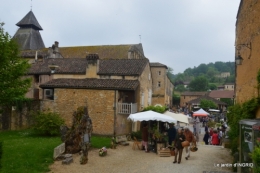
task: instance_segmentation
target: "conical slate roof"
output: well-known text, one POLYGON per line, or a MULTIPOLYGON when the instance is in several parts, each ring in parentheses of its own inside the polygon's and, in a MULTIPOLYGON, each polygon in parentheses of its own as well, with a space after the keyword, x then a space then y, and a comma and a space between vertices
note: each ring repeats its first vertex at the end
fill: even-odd
POLYGON ((14 39, 15 39, 20 46, 20 49, 23 50, 38 50, 44 48, 45 48, 45 46, 41 36, 39 30, 43 30, 39 24, 37 20, 32 11, 30 11, 21 21, 16 24, 16 25, 20 27, 15 34, 13 38, 14 39))
POLYGON ((32 28, 31 27, 37 30, 43 30, 39 23, 38 22, 35 16, 31 10, 23 19, 16 24, 18 26, 22 28, 23 27, 28 27, 32 28))

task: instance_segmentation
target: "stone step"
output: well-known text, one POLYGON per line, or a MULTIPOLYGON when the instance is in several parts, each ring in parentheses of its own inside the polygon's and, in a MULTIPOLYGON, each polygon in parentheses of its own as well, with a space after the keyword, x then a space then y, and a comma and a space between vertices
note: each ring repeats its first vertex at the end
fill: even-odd
POLYGON ((67 158, 62 161, 62 164, 64 164, 68 165, 73 162, 73 158, 71 157, 67 158))

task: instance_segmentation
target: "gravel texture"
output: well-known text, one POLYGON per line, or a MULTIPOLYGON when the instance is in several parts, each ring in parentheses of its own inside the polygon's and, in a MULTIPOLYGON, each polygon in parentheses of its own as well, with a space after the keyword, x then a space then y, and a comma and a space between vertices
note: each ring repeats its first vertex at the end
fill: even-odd
POLYGON ((216 164, 225 163, 232 163, 232 158, 229 150, 220 146, 208 146, 204 145, 200 142, 198 145, 198 152, 191 152, 191 156, 189 160, 185 160, 185 150, 183 150, 182 160, 180 164, 173 164, 174 156, 168 157, 162 157, 152 152, 146 153, 142 150, 132 150, 132 142, 128 142, 131 144, 128 146, 123 146, 119 145, 116 149, 108 149, 108 154, 102 158, 98 154, 98 149, 93 149, 89 151, 89 162, 85 165, 80 165, 80 154, 74 154, 73 157, 74 161, 69 165, 62 165, 62 161, 55 161, 50 167, 50 173, 117 173, 182 173, 207 173, 205 171, 213 171, 228 172, 232 172, 231 168, 223 167, 216 167, 216 164))

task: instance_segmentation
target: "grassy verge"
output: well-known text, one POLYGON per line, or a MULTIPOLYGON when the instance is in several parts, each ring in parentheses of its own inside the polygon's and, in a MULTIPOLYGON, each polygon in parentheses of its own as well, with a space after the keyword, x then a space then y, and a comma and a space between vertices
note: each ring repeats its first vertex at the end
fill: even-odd
MULTIPOLYGON (((2 167, 1 173, 34 173, 49 172, 49 165, 53 163, 53 149, 61 143, 60 137, 44 137, 33 134, 31 130, 23 130, 21 131, 8 131, 0 132, 0 140, 3 144, 2 167)), ((91 138, 92 147, 96 148, 100 148, 104 146, 108 147, 110 146, 111 138, 95 136, 91 138)))

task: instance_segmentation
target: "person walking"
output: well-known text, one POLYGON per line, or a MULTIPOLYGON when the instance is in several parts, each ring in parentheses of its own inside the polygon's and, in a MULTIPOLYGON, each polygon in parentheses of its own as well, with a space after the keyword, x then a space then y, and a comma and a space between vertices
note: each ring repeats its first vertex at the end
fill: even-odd
POLYGON ((208 145, 209 144, 210 136, 208 131, 206 131, 204 136, 203 140, 205 143, 205 145, 208 145))
POLYGON ((215 130, 213 131, 212 140, 212 145, 218 145, 219 143, 218 135, 217 130, 215 130))
POLYGON ((222 140, 223 134, 222 129, 218 128, 218 133, 219 145, 222 145, 222 140))
POLYGON ((212 136, 214 132, 213 127, 211 127, 209 132, 210 138, 210 146, 212 143, 212 136))
POLYGON ((148 152, 148 127, 147 123, 145 123, 142 130, 142 146, 146 147, 145 148, 145 152, 148 152))
POLYGON ((175 139, 176 135, 176 127, 175 129, 174 124, 170 124, 169 127, 169 129, 167 131, 168 137, 168 141, 169 145, 172 145, 172 143, 175 139))
POLYGON ((190 131, 188 127, 185 127, 184 132, 185 137, 186 141, 190 142, 189 143, 189 144, 190 145, 185 147, 186 152, 186 156, 185 158, 187 161, 190 156, 190 148, 193 142, 196 148, 196 141, 194 137, 194 134, 190 131))
POLYGON ((174 144, 175 148, 175 159, 173 163, 176 163, 177 161, 177 157, 178 159, 178 164, 180 164, 182 156, 183 146, 182 147, 182 142, 185 141, 185 137, 181 128, 178 129, 178 134, 176 136, 174 144))

